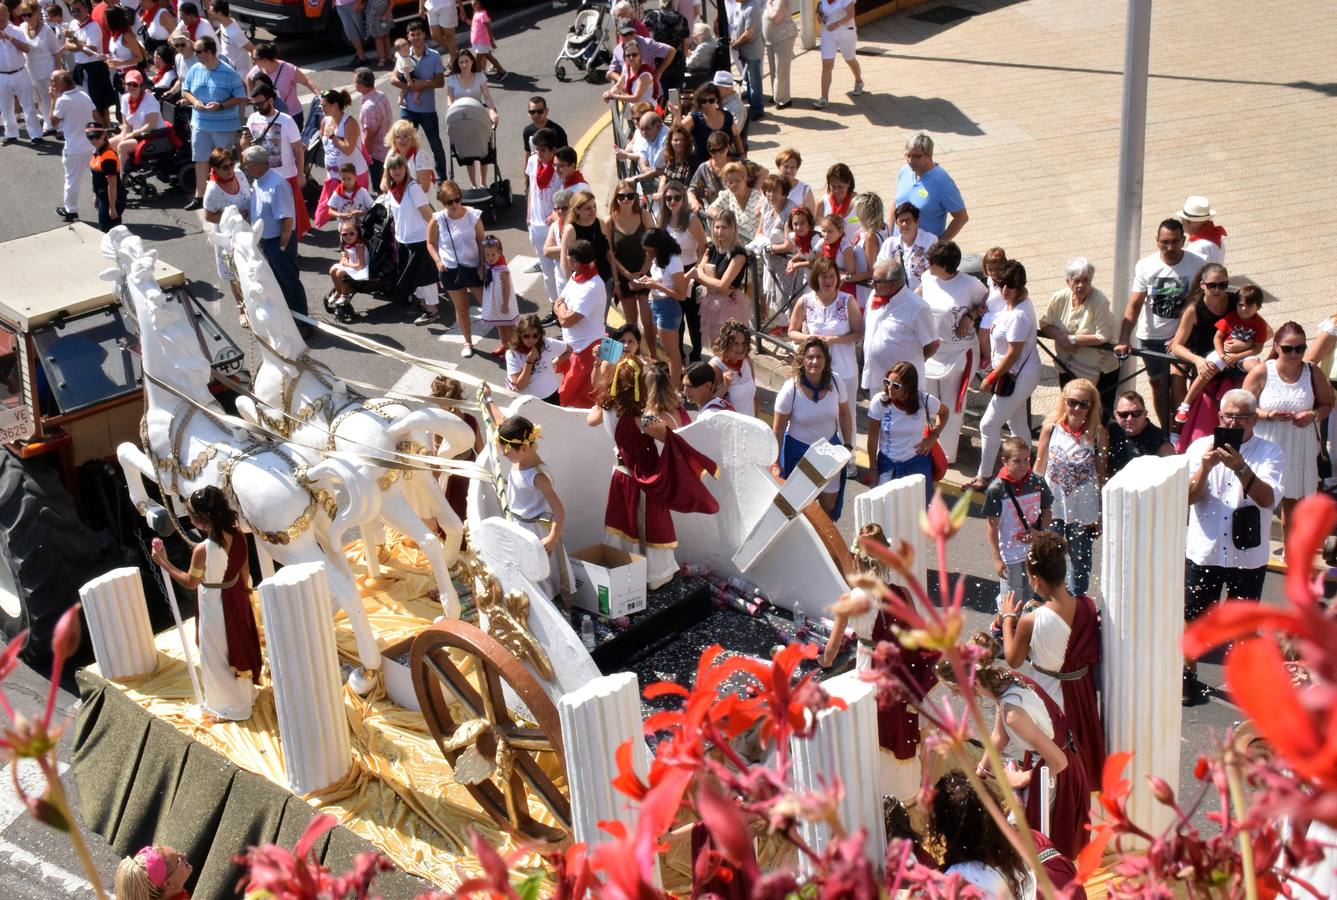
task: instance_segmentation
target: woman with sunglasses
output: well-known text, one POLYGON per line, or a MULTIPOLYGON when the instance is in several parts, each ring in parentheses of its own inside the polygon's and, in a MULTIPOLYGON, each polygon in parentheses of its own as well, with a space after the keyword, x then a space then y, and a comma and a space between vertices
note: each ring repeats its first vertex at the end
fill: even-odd
POLYGON ((689 118, 694 145, 695 159, 699 166, 712 157, 706 141, 716 132, 722 132, 725 136, 726 156, 730 149, 740 158, 746 154, 739 132, 739 127, 732 114, 722 107, 722 99, 718 86, 708 81, 698 87, 692 96, 693 108, 689 118))
POLYGON ((1108 436, 1103 424, 1101 399, 1095 385, 1085 378, 1075 378, 1063 387, 1059 406, 1042 426, 1033 471, 1046 479, 1053 497, 1050 529, 1063 537, 1068 549, 1067 588, 1074 595, 1084 595, 1089 585, 1093 546, 1100 520, 1101 488, 1107 477, 1108 436))
POLYGON ((579 190, 572 196, 565 225, 562 232, 560 250, 559 267, 567 279, 573 276, 579 265, 570 258, 571 248, 578 239, 588 241, 593 249, 597 273, 607 289, 611 290, 613 284, 614 264, 612 249, 603 224, 597 214, 597 204, 593 193, 588 190, 579 190))
MULTIPOLYGON (((852 450, 852 444, 841 436, 854 434, 852 414, 853 398, 846 394, 843 380, 833 371, 831 351, 826 342, 819 337, 808 337, 797 349, 790 379, 786 379, 775 398, 773 430, 779 450, 777 461, 772 468, 773 473, 782 478, 789 477, 811 445, 822 438, 852 450)), ((819 504, 834 522, 841 516, 847 469, 842 469, 839 477, 828 482, 819 496, 819 504)))
MULTIPOLYGON (((221 148, 216 148, 210 153, 209 162, 210 174, 203 201, 205 221, 215 226, 220 222, 223 211, 229 207, 236 207, 245 218, 249 216, 251 190, 248 181, 229 151, 221 148)), ((243 299, 237 273, 232 263, 230 253, 225 253, 222 247, 215 246, 216 268, 221 280, 228 283, 240 314, 243 327, 248 327, 243 306, 243 299)))
POLYGON ((910 362, 898 362, 889 369, 882 382, 882 391, 869 400, 867 428, 867 455, 876 472, 876 484, 915 474, 921 474, 925 477, 926 503, 931 499, 934 489, 931 452, 939 434, 945 429, 948 418, 947 407, 935 397, 920 391, 918 373, 910 362))
MULTIPOLYGON (((623 180, 616 185, 610 214, 604 224, 605 235, 612 249, 616 275, 614 297, 621 307, 623 317, 628 324, 651 323, 652 319, 648 301, 649 292, 640 286, 640 280, 649 270, 649 259, 643 247, 642 240, 647 231, 653 227, 653 221, 648 211, 640 204, 636 189, 632 182, 623 180)), ((656 341, 652 331, 646 328, 647 353, 653 358, 655 354, 656 341)))
POLYGON ((141 140, 162 126, 161 107, 156 97, 147 88, 143 74, 135 68, 124 75, 125 92, 121 95, 119 107, 121 124, 121 131, 110 139, 111 146, 117 151, 123 171, 129 165, 131 156, 141 140))
MULTIPOLYGON (((1244 373, 1240 370, 1224 369, 1207 358, 1215 348, 1216 327, 1238 309, 1238 295, 1230 290, 1228 270, 1215 262, 1203 266, 1193 279, 1175 334, 1165 349, 1186 365, 1177 368, 1192 376, 1204 374, 1214 377, 1182 417, 1175 410, 1174 419, 1178 424, 1177 452, 1184 452, 1192 441, 1211 433, 1218 424, 1217 413, 1220 398, 1228 391, 1242 386, 1244 373)), ((1228 354, 1244 353, 1249 349, 1248 344, 1231 338, 1225 342, 1224 348, 1228 354)))
POLYGON ((1297 322, 1289 321, 1278 328, 1273 343, 1273 352, 1264 365, 1253 369, 1245 378, 1244 387, 1258 399, 1256 434, 1278 445, 1283 450, 1285 462, 1282 477, 1281 519, 1284 533, 1288 535, 1293 522, 1292 515, 1296 502, 1319 489, 1317 463, 1319 431, 1317 423, 1328 416, 1334 405, 1333 390, 1327 379, 1317 368, 1304 361, 1307 348, 1305 331, 1297 322))
POLYGON ((483 277, 483 242, 485 234, 480 211, 462 204, 462 189, 453 181, 448 180, 441 183, 437 196, 444 208, 433 215, 428 226, 426 248, 439 273, 438 285, 449 296, 455 309, 456 321, 465 344, 461 354, 466 359, 474 354, 469 311, 471 300, 482 301, 483 277))
MULTIPOLYGON (((1337 392, 1337 313, 1321 320, 1316 327, 1316 338, 1308 343, 1309 348, 1305 355, 1305 360, 1326 376, 1330 384, 1337 392)), ((1330 456, 1337 457, 1337 414, 1337 406, 1326 421, 1326 441, 1330 456)))
POLYGON ((700 212, 712 204, 724 189, 723 171, 729 162, 728 156, 729 138, 722 132, 716 132, 711 134, 707 140, 707 156, 696 168, 689 185, 690 191, 689 201, 693 212, 700 212))
POLYGON ((639 45, 636 41, 628 41, 622 44, 624 65, 621 74, 614 86, 602 93, 602 99, 611 105, 619 103, 624 104, 626 108, 631 108, 644 101, 656 103, 661 95, 655 67, 642 61, 639 45))
MULTIPOLYGON (((431 253, 428 229, 434 221, 430 200, 412 178, 405 158, 395 151, 387 157, 385 168, 386 195, 385 200, 393 219, 397 253, 398 272, 394 292, 395 299, 406 306, 415 298, 421 303, 422 311, 414 321, 414 325, 427 325, 438 320, 438 268, 431 253)), ((472 349, 466 343, 466 356, 472 355, 472 349)), ((466 316, 462 330, 468 328, 466 316)))

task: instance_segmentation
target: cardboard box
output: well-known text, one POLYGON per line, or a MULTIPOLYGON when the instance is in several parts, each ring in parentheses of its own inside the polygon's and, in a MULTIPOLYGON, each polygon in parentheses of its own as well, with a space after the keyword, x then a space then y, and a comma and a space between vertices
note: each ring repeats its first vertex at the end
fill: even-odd
POLYGON ((603 544, 596 544, 569 554, 576 583, 576 595, 572 601, 575 607, 606 617, 615 618, 642 611, 647 607, 647 562, 645 557, 603 544))

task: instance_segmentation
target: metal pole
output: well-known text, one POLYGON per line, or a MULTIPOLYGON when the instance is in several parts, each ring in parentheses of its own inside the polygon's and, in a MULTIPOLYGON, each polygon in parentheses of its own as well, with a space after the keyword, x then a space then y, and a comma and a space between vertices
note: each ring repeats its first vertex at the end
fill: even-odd
POLYGON ((1116 309, 1126 302, 1131 290, 1133 269, 1139 256, 1141 230, 1151 12, 1151 0, 1128 0, 1122 105, 1113 285, 1111 297, 1116 309))

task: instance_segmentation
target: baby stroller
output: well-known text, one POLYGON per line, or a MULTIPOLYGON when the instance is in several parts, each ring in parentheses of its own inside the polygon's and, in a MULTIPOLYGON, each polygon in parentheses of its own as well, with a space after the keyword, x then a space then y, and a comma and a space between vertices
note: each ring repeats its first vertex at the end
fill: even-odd
POLYGON ((554 74, 559 81, 564 82, 571 80, 566 64, 567 60, 577 69, 584 72, 585 79, 592 83, 601 83, 604 79, 606 69, 612 57, 607 24, 611 2, 599 2, 595 0, 584 0, 570 28, 554 64, 554 74))
MULTIPOLYGON (((359 225, 359 232, 368 249, 368 281, 351 281, 354 294, 367 293, 380 298, 386 298, 394 288, 398 274, 395 255, 394 223, 389 208, 382 202, 377 202, 364 215, 359 225)), ((326 311, 335 315, 340 322, 347 323, 355 321, 357 316, 350 303, 337 303, 337 291, 332 286, 322 301, 326 311)))
POLYGON ((148 179, 155 177, 170 186, 179 188, 188 193, 194 193, 196 174, 190 151, 190 110, 164 99, 161 103, 162 126, 139 141, 130 158, 124 177, 128 190, 142 200, 153 200, 159 195, 159 189, 148 179))
POLYGON ((509 208, 512 201, 510 180, 500 177, 495 133, 487 108, 476 99, 465 97, 454 101, 446 112, 446 127, 449 150, 447 165, 449 179, 458 181, 454 173, 454 164, 467 165, 476 162, 481 164, 482 172, 485 179, 490 165, 493 179, 487 187, 473 187, 462 189, 462 202, 466 205, 492 215, 494 222, 497 208, 509 208))

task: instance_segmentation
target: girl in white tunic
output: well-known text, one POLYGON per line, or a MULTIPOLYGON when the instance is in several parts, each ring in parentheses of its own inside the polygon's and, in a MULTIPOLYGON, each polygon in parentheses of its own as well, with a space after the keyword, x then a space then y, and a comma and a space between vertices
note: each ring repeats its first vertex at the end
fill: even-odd
POLYGON ((494 356, 502 356, 513 341, 516 323, 518 319, 518 308, 508 264, 504 256, 500 239, 494 235, 486 235, 481 244, 484 263, 483 292, 481 307, 481 319, 483 324, 493 326, 497 329, 500 345, 494 356))
POLYGON ((503 417, 489 392, 485 398, 489 414, 497 428, 496 441, 502 457, 509 463, 504 497, 508 519, 534 534, 543 546, 548 556, 549 574, 538 584, 548 599, 566 610, 574 583, 568 558, 562 542, 565 514, 563 505, 555 490, 551 476, 538 453, 539 427, 522 416, 503 417))
POLYGON ((1303 327, 1294 322, 1286 322, 1275 333, 1273 355, 1264 365, 1254 368, 1245 379, 1244 387, 1258 398, 1256 434, 1278 445, 1284 451, 1285 465, 1283 470, 1281 512, 1283 531, 1289 533, 1293 508, 1298 500, 1317 490, 1318 422, 1333 409, 1333 392, 1330 384, 1316 368, 1305 363, 1306 337, 1303 327))
POLYGON ((719 395, 728 401, 732 409, 744 415, 756 416, 755 400, 757 388, 753 366, 750 359, 751 340, 747 327, 737 321, 729 321, 723 326, 713 348, 714 355, 710 362, 720 373, 718 388, 719 395))

